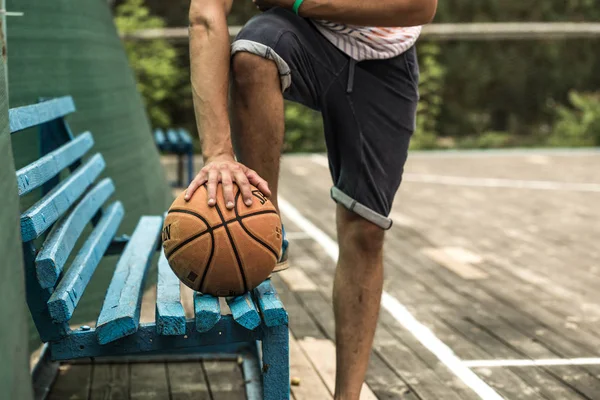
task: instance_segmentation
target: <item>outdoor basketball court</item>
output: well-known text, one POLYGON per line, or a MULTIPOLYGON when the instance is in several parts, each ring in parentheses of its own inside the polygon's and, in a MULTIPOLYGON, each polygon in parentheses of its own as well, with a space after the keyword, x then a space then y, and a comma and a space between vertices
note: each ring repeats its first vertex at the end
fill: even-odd
MULTIPOLYGON (((457 400, 536 399, 561 400, 579 399, 600 400, 600 213, 600 151, 499 151, 481 152, 411 153, 405 173, 405 179, 393 211, 394 224, 387 237, 385 294, 363 399, 457 400)), ((291 269, 272 278, 290 315, 291 345, 291 376, 300 380, 291 390, 295 400, 332 399, 335 375, 334 319, 330 301, 337 248, 335 240, 334 204, 329 198, 330 179, 324 155, 292 155, 283 157, 280 206, 291 242, 291 269)), ((245 399, 241 369, 235 360, 219 361, 204 360, 200 363, 164 363, 94 366, 84 365, 64 366, 49 398, 59 398, 66 393, 84 393, 79 398, 102 398, 107 386, 132 398, 149 398, 149 393, 174 399, 200 398, 218 400, 245 399)), ((142 308, 142 320, 153 320, 154 304, 153 290, 147 291, 142 308)), ((189 314, 192 310, 191 291, 185 290, 183 301, 189 314)), ((162 158, 170 174, 175 176, 175 160, 162 158)))
MULTIPOLYGON (((491 152, 413 153, 409 158, 404 181, 393 211, 394 225, 387 237, 385 292, 382 301, 382 310, 367 381, 370 390, 363 398, 396 399, 600 399, 600 223, 600 152, 588 151, 491 152)), ((331 292, 337 247, 335 240, 334 205, 328 194, 331 183, 325 156, 303 155, 283 158, 280 206, 291 241, 291 268, 276 279, 276 285, 290 314, 290 328, 295 339, 292 348, 292 376, 301 377, 301 385, 291 387, 296 399, 328 398, 333 387, 334 331, 331 292)))

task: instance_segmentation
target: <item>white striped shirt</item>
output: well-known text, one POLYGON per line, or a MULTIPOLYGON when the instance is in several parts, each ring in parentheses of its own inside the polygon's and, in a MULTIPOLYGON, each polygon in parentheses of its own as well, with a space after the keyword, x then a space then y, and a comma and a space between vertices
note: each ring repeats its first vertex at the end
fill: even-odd
POLYGON ((321 20, 314 20, 313 22, 317 28, 328 40, 347 55, 358 61, 370 59, 386 59, 394 57, 401 54, 413 46, 420 34, 421 30, 421 26, 410 27, 406 28, 400 27, 368 27, 342 24, 321 20))

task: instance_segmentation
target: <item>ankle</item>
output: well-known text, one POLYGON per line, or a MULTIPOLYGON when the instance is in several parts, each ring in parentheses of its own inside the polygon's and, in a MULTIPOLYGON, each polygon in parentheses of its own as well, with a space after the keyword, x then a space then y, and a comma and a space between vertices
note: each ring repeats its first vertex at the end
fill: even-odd
POLYGON ((359 400, 360 396, 360 394, 353 395, 349 394, 340 394, 336 393, 334 396, 334 400, 359 400))

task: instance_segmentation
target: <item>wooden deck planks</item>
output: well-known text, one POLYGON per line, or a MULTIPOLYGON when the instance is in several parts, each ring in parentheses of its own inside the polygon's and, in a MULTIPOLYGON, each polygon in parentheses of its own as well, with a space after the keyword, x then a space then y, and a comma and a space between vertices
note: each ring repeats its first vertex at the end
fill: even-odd
POLYGON ((47 398, 49 400, 62 400, 66 399, 73 400, 85 400, 89 399, 89 395, 92 375, 92 365, 73 366, 71 365, 61 365, 59 368, 59 373, 53 386, 47 398))
MULTIPOLYGON (((326 385, 330 393, 334 393, 335 389, 335 381, 336 363, 335 346, 332 341, 325 339, 306 338, 298 341, 298 344, 315 368, 322 380, 326 385)), ((363 383, 360 400, 376 400, 376 397, 366 384, 363 383)))
MULTIPOLYGON (((513 343, 515 335, 522 338, 517 342, 522 344, 520 350, 524 358, 543 358, 572 357, 568 354, 585 354, 585 349, 573 343, 568 331, 561 334, 561 325, 559 321, 555 320, 540 322, 540 316, 547 316, 546 312, 538 308, 536 311, 524 314, 516 307, 512 307, 479 287, 466 288, 456 282, 454 276, 448 275, 438 284, 431 286, 431 280, 436 277, 438 273, 445 274, 434 266, 427 275, 423 273, 430 268, 425 264, 421 263, 417 274, 428 277, 421 282, 435 289, 437 294, 443 293, 445 297, 441 300, 446 302, 450 300, 455 309, 477 310, 477 313, 467 313, 466 317, 476 321, 481 320, 482 314, 486 316, 483 326, 487 326, 490 332, 496 332, 501 335, 512 331, 512 341, 506 337, 503 343, 513 343), (541 344, 533 347, 532 343, 541 344)), ((597 383, 595 378, 590 375, 590 371, 597 371, 599 367, 591 366, 568 368, 572 373, 578 370, 584 373, 577 375, 578 379, 569 384, 575 389, 587 394, 591 398, 595 398, 597 383), (585 381, 582 385, 577 381, 585 381)), ((523 299, 523 303, 532 303, 531 299, 523 299)), ((521 308, 529 308, 529 306, 520 304, 521 308)), ((409 254, 405 253, 404 258, 411 258, 409 254)), ((553 371, 562 367, 553 367, 553 371)), ((412 263, 404 263, 405 267, 412 263)), ((567 376, 567 381, 573 380, 567 376)), ((473 344, 478 344, 476 339, 473 344)))
MULTIPOLYGON (((460 336, 462 328, 475 334, 463 339, 470 352, 474 348, 487 351, 490 358, 515 357, 558 357, 576 353, 572 357, 597 357, 597 331, 599 292, 593 288, 599 276, 592 268, 577 275, 565 265, 598 261, 598 252, 591 247, 600 236, 594 227, 580 226, 596 234, 572 242, 577 236, 574 226, 567 226, 568 234, 562 234, 564 223, 560 225, 540 212, 540 203, 561 214, 565 196, 573 201, 573 194, 550 196, 548 192, 535 197, 536 203, 520 196, 504 196, 507 190, 489 191, 495 195, 500 194, 498 201, 477 189, 459 190, 457 196, 449 189, 414 184, 410 184, 413 191, 402 190, 401 207, 403 215, 411 221, 410 226, 428 238, 422 243, 411 241, 387 259, 396 273, 386 275, 387 288, 397 286, 399 291, 408 292, 402 302, 421 318, 420 310, 448 303, 455 312, 444 314, 452 323, 450 329, 460 336), (484 258, 476 267, 489 275, 472 284, 430 260, 427 268, 422 267, 426 262, 414 255, 425 247, 465 247, 484 258), (486 206, 482 213, 475 212, 469 201, 486 206), (520 235, 529 241, 524 246, 508 234, 520 235), (406 290, 405 280, 418 282, 410 285, 414 290, 406 290), (574 245, 556 247, 569 238, 574 245), (523 231, 512 230, 507 220, 523 231), (444 296, 437 295, 443 289, 444 296), (567 249, 577 249, 578 253, 567 249)), ((326 197, 330 182, 325 169, 315 170, 307 156, 284 160, 281 195, 293 202, 314 223, 333 237, 334 207, 326 197), (296 175, 291 179, 296 164, 302 166, 306 178, 296 175)), ((533 394, 543 386, 546 390, 544 398, 593 398, 597 395, 595 377, 599 375, 596 366, 568 367, 547 367, 527 372, 514 368, 493 375, 504 375, 504 379, 521 379, 533 394)), ((575 199, 564 214, 591 214, 580 199, 575 199)), ((406 235, 395 237, 398 228, 407 228, 406 224, 393 228, 391 234, 395 236, 387 247, 394 249, 407 241, 406 235)), ((420 321, 430 325, 428 318, 437 324, 444 324, 442 316, 435 313, 420 321)), ((295 252, 298 241, 293 241, 290 254, 295 252)), ((462 168, 478 169, 464 162, 462 168)), ((447 161, 441 170, 447 175, 447 161)), ((487 371, 479 371, 485 381, 487 371)), ((319 276, 318 281, 328 281, 319 276)), ((573 225, 568 218, 565 223, 573 225)), ((294 315, 290 313, 293 325, 294 315)))
MULTIPOLYGON (((465 391, 464 385, 452 385, 450 391, 448 383, 453 377, 449 377, 447 382, 441 381, 430 368, 414 355, 412 351, 394 339, 389 340, 390 334, 380 325, 375 342, 375 353, 371 362, 371 372, 367 378, 368 384, 384 376, 391 376, 387 383, 383 385, 377 381, 377 387, 386 387, 377 395, 382 398, 399 398, 399 394, 403 396, 410 396, 414 390, 420 397, 433 399, 442 397, 449 399, 474 399, 473 394, 465 391), (400 376, 410 382, 410 388, 401 382, 400 376), (422 381, 429 389, 418 388, 422 381), (462 397, 455 393, 457 386, 460 387, 459 391, 462 397), (426 379, 417 379, 422 376, 426 379)), ((319 286, 323 286, 323 292, 299 292, 297 295, 306 309, 310 312, 312 317, 329 338, 334 338, 333 314, 330 299, 332 279, 332 272, 327 274, 327 263, 332 264, 331 260, 322 257, 320 268, 313 271, 315 282, 319 282, 319 286)), ((303 242, 296 250, 296 254, 311 254, 310 243, 306 243, 306 249, 303 242)), ((301 267, 301 263, 295 263, 293 257, 289 260, 296 268, 301 267)), ((291 324, 295 322, 295 316, 290 310, 291 324)), ((290 303, 287 297, 282 299, 288 308, 290 303)), ((442 370, 442 376, 448 376, 448 372, 442 370)), ((321 369, 317 365, 317 370, 321 369)))
POLYGON ((130 379, 130 373, 128 364, 97 364, 93 366, 92 389, 90 393, 90 400, 128 400, 130 391, 129 387, 130 379))
POLYGON ((333 398, 332 394, 315 369, 311 362, 298 342, 293 335, 290 335, 290 375, 292 379, 299 379, 299 384, 290 386, 292 395, 295 400, 324 399, 324 400, 333 398))
MULTIPOLYGON (((388 234, 386 256, 386 289, 463 359, 598 357, 600 310, 600 270, 596 267, 600 261, 600 225, 589 223, 600 219, 599 208, 591 206, 600 200, 600 194, 562 191, 535 191, 522 189, 465 187, 417 183, 407 180, 403 185, 392 214, 402 216, 388 234), (475 266, 488 276, 472 281, 464 278, 422 254, 423 248, 464 248, 482 258, 475 266)), ((366 382, 379 399, 428 399, 440 394, 443 383, 450 389, 438 398, 457 396, 462 399, 475 399, 473 393, 436 362, 436 358, 384 312, 381 318, 376 344, 366 382), (394 355, 402 352, 409 355, 400 363, 394 355), (423 377, 416 382, 410 379, 416 375, 423 377)), ((290 277, 274 277, 273 282, 290 315, 290 330, 301 340, 305 338, 332 339, 332 327, 330 295, 333 265, 310 238, 292 239, 290 254, 291 271, 299 267, 290 277)), ((560 180, 567 182, 591 182, 597 178, 593 166, 600 167, 600 157, 586 157, 585 163, 577 163, 573 158, 543 155, 533 160, 532 156, 452 157, 444 159, 423 156, 408 164, 407 173, 414 173, 511 179, 560 180), (538 163, 542 156, 545 164, 538 163)), ((588 365, 540 367, 473 368, 484 381, 509 398, 580 399, 600 399, 600 366, 588 365)), ((326 169, 305 157, 287 157, 282 165, 281 194, 328 235, 335 237, 334 206, 328 195, 330 180, 326 169), (304 174, 293 175, 299 166, 304 174)), ((286 223, 286 229, 292 234, 300 230, 286 223)))
MULTIPOLYGON (((273 283, 276 288, 290 315, 290 329, 296 339, 310 338, 324 340, 328 339, 326 335, 315 319, 315 316, 306 308, 304 301, 311 297, 317 301, 320 295, 316 293, 312 296, 304 296, 300 293, 290 291, 278 274, 273 277, 273 283)), ((413 400, 418 398, 414 392, 381 358, 377 353, 372 355, 366 381, 370 388, 379 399, 400 399, 413 400)), ((331 305, 324 302, 321 296, 321 302, 315 301, 317 307, 321 306, 326 309, 330 309, 331 305)), ((298 396, 297 400, 305 400, 298 396)))
POLYGON ((242 375, 241 366, 236 362, 203 361, 203 364, 211 395, 214 400, 241 400, 246 398, 242 375))
POLYGON ((169 385, 166 372, 166 367, 165 363, 156 363, 140 364, 134 363, 129 365, 130 373, 130 396, 131 400, 160 400, 169 398, 169 385))
POLYGON ((169 362, 151 362, 145 363, 137 362, 112 364, 104 363, 78 363, 61 365, 59 374, 47 399, 56 400, 133 400, 137 399, 178 400, 239 400, 246 399, 243 378, 240 365, 234 361, 205 361, 204 366, 202 361, 173 361, 169 362))
POLYGON ((210 394, 203 368, 202 363, 199 361, 194 363, 176 363, 172 362, 166 364, 167 372, 171 394, 170 400, 211 400, 210 394))
MULTIPOLYGON (((443 376, 441 381, 426 364, 422 363, 420 359, 412 356, 412 362, 403 363, 405 357, 399 355, 397 347, 404 345, 392 342, 391 347, 376 352, 388 363, 392 364, 395 371, 411 382, 423 382, 431 388, 427 389, 415 390, 419 395, 425 398, 438 398, 442 395, 446 398, 477 398, 460 382, 449 387, 446 382, 452 381, 453 376, 443 369, 439 373, 443 376), (406 371, 410 371, 412 376, 421 375, 432 379, 412 380, 401 374, 406 371), (391 350, 395 354, 393 357, 386 356, 391 350), (452 394, 456 389, 460 394, 452 394)), ((324 254, 318 244, 303 242, 301 243, 294 242, 293 245, 300 247, 295 249, 296 254, 310 254, 314 258, 318 260, 316 268, 309 268, 305 273, 311 276, 321 289, 321 299, 317 296, 304 294, 300 295, 304 304, 315 316, 324 330, 329 332, 330 337, 333 337, 333 316, 331 310, 331 290, 333 275, 333 262, 324 254)), ((329 218, 319 212, 314 219, 323 222, 329 218)), ((381 338, 375 338, 375 348, 381 342, 381 338)), ((405 354, 412 355, 410 348, 405 354)), ((299 266, 291 259, 292 265, 299 266)), ((415 347, 423 349, 418 343, 415 347)), ((331 236, 333 232, 328 232, 331 236)))
MULTIPOLYGON (((438 334, 441 325, 451 323, 465 325, 465 319, 468 319, 471 314, 468 310, 472 308, 478 308, 478 303, 472 299, 459 297, 452 289, 448 289, 443 285, 436 285, 436 295, 449 295, 447 296, 442 296, 438 304, 434 306, 436 312, 420 319, 428 325, 435 325, 439 329, 434 331, 438 334), (451 308, 443 307, 444 302, 448 304, 451 308)), ((474 357, 481 358, 494 358, 500 356, 496 354, 502 354, 502 359, 506 354, 505 344, 499 341, 491 345, 485 341, 485 334, 482 333, 478 335, 471 335, 465 346, 457 347, 451 344, 451 348, 458 352, 458 355, 463 358, 470 359, 474 357), (472 351, 480 347, 490 352, 489 354, 479 354, 472 351)), ((402 301, 406 301, 405 296, 411 296, 404 290, 392 290, 392 294, 398 297, 402 301)), ((504 377, 503 380, 513 381, 513 385, 518 387, 523 384, 519 380, 515 381, 514 377, 504 377)), ((493 321, 496 327, 501 327, 504 322, 495 318, 493 321)), ((471 325, 464 328, 468 335, 472 330, 476 330, 476 327, 471 325)), ((535 392, 532 387, 526 386, 522 389, 526 392, 535 392)), ((461 335, 460 331, 455 331, 455 335, 461 335)), ((428 314, 420 312, 419 316, 428 314)), ((421 268, 421 276, 424 272, 421 268)), ((405 262, 404 266, 410 262, 405 262)), ((551 356, 556 357, 553 353, 551 356)), ((423 286, 430 290, 427 286, 423 286)), ((548 351, 547 355, 551 355, 548 351)), ((522 353, 520 357, 524 357, 522 353)))
MULTIPOLYGON (((475 288, 462 288, 456 283, 445 281, 432 286, 431 281, 437 272, 433 269, 430 274, 426 274, 426 269, 422 264, 414 276, 424 276, 422 283, 434 289, 437 295, 444 295, 440 300, 452 306, 454 310, 467 310, 455 314, 454 319, 463 318, 469 318, 476 321, 480 319, 482 315, 487 315, 487 320, 490 331, 504 332, 511 329, 511 324, 518 326, 517 331, 522 338, 520 342, 525 344, 521 354, 525 358, 529 357, 538 358, 553 358, 561 356, 542 345, 531 348, 531 343, 539 343, 536 333, 540 328, 540 324, 528 316, 524 316, 494 298, 481 289, 475 288), (533 349, 537 349, 535 353, 531 353, 533 349), (476 313, 469 310, 478 310, 476 313), (505 318, 497 318, 501 315, 505 318)), ((558 345, 563 346, 567 343, 566 339, 553 337, 554 341, 558 340, 558 345)), ((484 336, 472 338, 474 345, 481 345, 477 344, 484 336)), ((491 348, 493 354, 503 350, 491 348)), ((404 262, 404 266, 410 266, 411 262, 404 262)), ((500 343, 510 343, 509 339, 500 343)), ((409 258, 408 253, 404 258, 409 258)))
MULTIPOLYGON (((434 399, 442 397, 448 399, 474 399, 473 394, 463 384, 454 380, 454 376, 447 371, 432 354, 425 349, 409 334, 399 326, 389 327, 380 322, 376 334, 374 345, 374 350, 394 372, 403 378, 418 395, 425 399, 434 399), (400 340, 391 332, 403 332, 412 345, 408 345, 400 340)), ((319 305, 312 298, 313 310, 326 313, 320 309, 328 309, 330 316, 322 317, 326 320, 333 317, 331 306, 331 295, 333 271, 333 264, 323 259, 322 268, 317 271, 313 272, 314 280, 321 289, 321 294, 328 303, 319 305)), ((300 249, 306 254, 311 254, 313 250, 309 248, 300 249)))

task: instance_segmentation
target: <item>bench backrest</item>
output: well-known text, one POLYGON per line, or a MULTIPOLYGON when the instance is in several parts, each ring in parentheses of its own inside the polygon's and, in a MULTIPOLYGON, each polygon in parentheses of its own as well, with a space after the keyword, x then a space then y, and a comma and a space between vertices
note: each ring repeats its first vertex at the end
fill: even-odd
POLYGON ((9 122, 11 135, 35 126, 39 129, 41 155, 39 159, 17 171, 18 192, 21 197, 41 187, 42 196, 38 201, 21 214, 20 221, 25 269, 27 302, 41 340, 45 342, 63 337, 69 332, 68 322, 96 267, 111 244, 115 244, 114 238, 124 214, 123 205, 117 201, 103 207, 115 189, 112 179, 106 178, 94 183, 106 166, 101 154, 89 154, 94 142, 91 132, 86 132, 74 137, 64 117, 76 110, 71 97, 63 97, 9 110, 9 122), (62 273, 76 242, 90 223, 94 225, 94 229, 77 256, 67 273, 62 273))
POLYGON ((168 129, 166 133, 158 127, 154 132, 154 139, 156 144, 161 151, 184 152, 193 152, 193 142, 189 133, 184 128, 174 129, 168 129))

